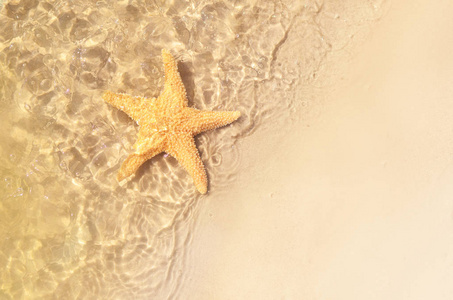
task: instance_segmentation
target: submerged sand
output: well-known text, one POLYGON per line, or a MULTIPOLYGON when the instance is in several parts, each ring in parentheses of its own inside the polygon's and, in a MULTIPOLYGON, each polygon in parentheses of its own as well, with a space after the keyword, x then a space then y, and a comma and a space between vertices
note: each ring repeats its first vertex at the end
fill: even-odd
POLYGON ((450 158, 453 151, 452 114, 450 17, 453 7, 447 0, 434 5, 429 1, 234 1, 149 1, 78 3, 24 0, 4 2, 0 19, 0 75, 0 178, 3 183, 0 200, 0 298, 220 299, 449 299, 453 296, 452 215, 450 158), (241 110, 243 117, 232 126, 198 136, 197 143, 210 180, 208 195, 200 197, 189 177, 173 158, 160 155, 143 166, 134 179, 122 186, 115 181, 116 172, 135 141, 137 127, 126 115, 108 107, 100 97, 104 89, 149 97, 158 95, 163 82, 160 49, 167 48, 181 61, 179 68, 193 107, 210 110, 241 110))

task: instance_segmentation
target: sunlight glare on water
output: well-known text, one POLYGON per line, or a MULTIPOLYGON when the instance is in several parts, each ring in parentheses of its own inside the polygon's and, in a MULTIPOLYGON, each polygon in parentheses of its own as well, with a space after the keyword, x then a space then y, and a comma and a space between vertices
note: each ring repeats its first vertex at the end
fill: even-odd
POLYGON ((177 298, 178 287, 184 279, 184 254, 190 243, 198 208, 206 198, 196 192, 191 179, 173 158, 160 155, 143 165, 132 180, 119 186, 115 174, 135 143, 137 126, 128 116, 103 102, 100 95, 107 89, 139 96, 156 97, 163 85, 163 69, 160 54, 162 48, 168 48, 180 62, 179 67, 192 106, 208 110, 241 110, 242 118, 230 126, 200 135, 196 140, 209 177, 209 193, 225 191, 237 174, 239 153, 236 142, 264 126, 283 127, 303 109, 308 111, 315 101, 312 96, 328 79, 326 68, 337 52, 347 50, 351 43, 367 34, 367 25, 381 17, 384 1, 216 1, 100 1, 16 0, 0 4, 0 194, 0 299, 34 298, 39 299, 97 298, 120 299, 156 299, 177 298))

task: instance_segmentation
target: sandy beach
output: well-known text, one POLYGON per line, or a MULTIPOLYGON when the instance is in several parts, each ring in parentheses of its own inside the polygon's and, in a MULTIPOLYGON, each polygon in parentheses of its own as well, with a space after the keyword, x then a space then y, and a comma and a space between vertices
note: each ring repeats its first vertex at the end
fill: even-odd
POLYGON ((453 41, 448 32, 452 22, 446 11, 453 11, 453 6, 446 1, 435 5, 429 1, 395 2, 346 66, 342 67, 341 80, 322 93, 325 103, 320 114, 304 118, 282 131, 273 129, 256 133, 242 144, 241 169, 233 192, 220 195, 205 204, 197 226, 187 265, 190 276, 181 294, 197 294, 200 299, 451 299, 453 290, 450 283, 453 279, 452 193, 453 107, 451 81, 451 49, 453 41))
POLYGON ((453 155, 452 21, 453 4, 448 1, 301 1, 145 1, 81 3, 27 0, 2 2, 0 16, 0 193, 0 299, 446 299, 453 298, 453 168, 451 163, 453 155), (118 183, 115 177, 122 163, 133 150, 139 126, 124 113, 101 100, 104 90, 151 98, 160 95, 164 82, 161 54, 162 48, 169 49, 179 62, 178 67, 191 107, 206 110, 239 110, 242 117, 230 125, 197 136, 195 141, 208 175, 208 193, 202 196, 177 160, 163 153, 144 163, 129 181, 118 183))

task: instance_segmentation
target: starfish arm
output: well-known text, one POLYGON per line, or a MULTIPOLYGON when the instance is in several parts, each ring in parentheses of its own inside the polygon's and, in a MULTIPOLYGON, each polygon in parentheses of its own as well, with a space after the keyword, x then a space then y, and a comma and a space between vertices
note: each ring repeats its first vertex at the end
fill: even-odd
POLYGON ((165 143, 165 135, 157 134, 158 133, 152 134, 150 134, 146 132, 143 132, 143 128, 141 128, 138 134, 138 138, 134 145, 135 153, 140 155, 145 154, 151 149, 161 149, 160 152, 163 152, 164 147, 165 143))
POLYGON ((134 153, 128 156, 127 158, 122 165, 118 173, 117 178, 118 181, 121 181, 126 178, 135 173, 140 166, 145 162, 163 151, 159 148, 153 148, 148 151, 142 154, 134 153))
POLYGON ((144 108, 144 102, 142 97, 134 97, 126 94, 118 93, 114 93, 110 91, 105 91, 102 97, 106 102, 119 109, 123 111, 135 120, 140 120, 140 115, 144 108))
POLYGON ((218 128, 229 124, 233 122, 239 118, 241 114, 239 111, 202 111, 195 109, 191 109, 187 113, 191 116, 187 118, 186 125, 189 128, 193 135, 196 135, 200 133, 218 128))
POLYGON ((188 105, 188 102, 185 88, 177 68, 177 62, 168 50, 164 49, 162 51, 162 57, 164 65, 165 78, 164 89, 160 97, 159 98, 165 101, 164 106, 169 108, 174 107, 184 107, 188 105))
POLYGON ((166 152, 176 158, 177 160, 183 167, 191 176, 198 191, 204 195, 207 191, 207 177, 205 169, 200 157, 194 141, 193 137, 189 135, 181 135, 172 139, 166 152))

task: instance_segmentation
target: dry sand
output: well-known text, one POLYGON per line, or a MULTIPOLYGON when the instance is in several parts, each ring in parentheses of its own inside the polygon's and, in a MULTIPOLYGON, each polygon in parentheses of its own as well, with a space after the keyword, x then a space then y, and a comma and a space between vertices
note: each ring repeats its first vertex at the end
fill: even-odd
POLYGON ((52 1, 16 0, 4 2, 0 17, 0 75, 0 299, 336 299, 453 299, 452 156, 453 152, 452 23, 453 4, 449 1, 331 0, 220 1, 52 1), (162 86, 161 48, 170 49, 180 62, 180 69, 192 106, 208 110, 241 110, 243 117, 230 126, 198 136, 196 140, 209 176, 209 193, 201 197, 190 178, 174 159, 162 155, 144 164, 133 179, 119 186, 114 177, 136 139, 137 127, 127 116, 103 103, 101 95, 105 89, 149 97, 158 95, 162 86))
POLYGON ((452 1, 418 1, 395 1, 348 66, 342 66, 343 75, 329 91, 324 91, 325 103, 320 114, 301 120, 282 135, 279 128, 261 130, 242 142, 241 170, 238 180, 229 193, 215 194, 202 207, 185 266, 187 277, 179 294, 191 299, 453 299, 453 165, 453 97, 452 74, 453 68, 452 1))

